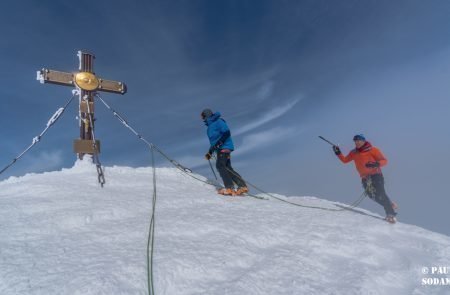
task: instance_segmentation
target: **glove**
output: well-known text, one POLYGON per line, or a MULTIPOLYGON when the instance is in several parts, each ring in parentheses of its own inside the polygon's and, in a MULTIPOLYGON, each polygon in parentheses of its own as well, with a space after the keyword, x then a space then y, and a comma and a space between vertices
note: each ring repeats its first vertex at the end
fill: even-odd
POLYGON ((341 153, 341 151, 339 147, 334 145, 333 148, 333 150, 336 155, 340 155, 341 153))
POLYGON ((205 154, 205 159, 210 160, 212 156, 213 155, 209 152, 205 154))
POLYGON ((379 162, 369 162, 364 165, 368 168, 379 168, 380 166, 379 162))

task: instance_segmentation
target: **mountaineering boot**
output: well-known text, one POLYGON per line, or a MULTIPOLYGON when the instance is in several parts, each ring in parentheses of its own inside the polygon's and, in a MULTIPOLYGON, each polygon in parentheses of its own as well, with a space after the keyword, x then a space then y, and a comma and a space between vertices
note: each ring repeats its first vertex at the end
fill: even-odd
POLYGON ((248 188, 244 186, 245 187, 239 187, 236 191, 236 195, 242 195, 248 192, 249 190, 248 188))
POLYGON ((386 221, 392 224, 395 224, 396 223, 396 219, 394 215, 387 215, 385 219, 386 221))
POLYGON ((218 194, 230 196, 235 196, 236 194, 234 190, 230 188, 223 188, 218 191, 218 194))

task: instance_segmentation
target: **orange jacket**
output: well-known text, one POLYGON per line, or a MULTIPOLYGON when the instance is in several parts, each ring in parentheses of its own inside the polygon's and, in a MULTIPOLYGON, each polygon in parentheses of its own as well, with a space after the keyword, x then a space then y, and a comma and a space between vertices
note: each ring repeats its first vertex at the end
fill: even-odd
POLYGON ((387 160, 378 148, 374 147, 367 141, 363 147, 359 149, 355 148, 346 156, 339 154, 338 156, 340 160, 344 163, 348 163, 354 160, 357 171, 363 179, 364 178, 370 175, 377 174, 381 174, 381 168, 387 164, 387 160), (377 168, 369 168, 364 165, 370 162, 378 162, 381 166, 377 168))

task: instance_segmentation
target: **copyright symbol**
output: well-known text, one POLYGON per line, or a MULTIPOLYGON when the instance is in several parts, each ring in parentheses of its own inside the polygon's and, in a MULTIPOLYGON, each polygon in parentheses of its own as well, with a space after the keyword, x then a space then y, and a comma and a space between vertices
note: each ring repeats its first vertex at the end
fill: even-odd
POLYGON ((428 274, 429 273, 429 269, 427 267, 423 267, 422 269, 422 273, 424 274, 428 274))

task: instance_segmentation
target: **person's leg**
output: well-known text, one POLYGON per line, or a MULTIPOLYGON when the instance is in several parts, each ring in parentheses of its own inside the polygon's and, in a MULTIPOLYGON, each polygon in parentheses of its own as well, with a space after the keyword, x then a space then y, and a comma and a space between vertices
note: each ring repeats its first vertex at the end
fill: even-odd
POLYGON ((239 174, 232 168, 231 163, 231 156, 229 153, 227 164, 226 162, 226 166, 228 170, 230 173, 232 180, 238 187, 239 188, 246 187, 246 183, 245 182, 239 174))
POLYGON ((393 209, 393 205, 389 197, 387 196, 384 185, 384 178, 382 174, 376 174, 371 176, 372 182, 375 192, 375 201, 385 208, 384 209, 386 214, 386 215, 390 215, 395 216, 396 214, 395 210, 393 209))
POLYGON ((234 188, 233 181, 231 174, 227 169, 227 161, 229 161, 229 157, 228 159, 229 154, 227 153, 223 153, 219 151, 218 153, 217 151, 217 156, 216 167, 224 183, 225 188, 233 189, 234 188))
POLYGON ((372 181, 369 176, 368 178, 363 178, 362 180, 362 184, 365 191, 365 192, 370 199, 375 200, 375 192, 374 188, 372 184, 372 181))

